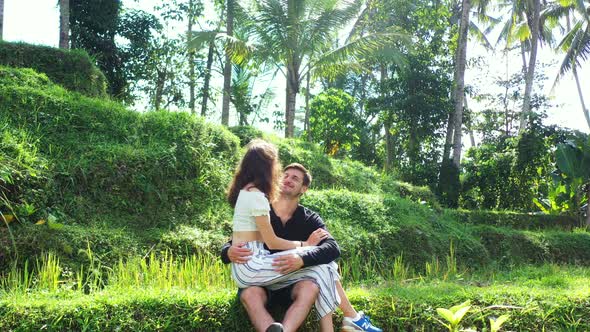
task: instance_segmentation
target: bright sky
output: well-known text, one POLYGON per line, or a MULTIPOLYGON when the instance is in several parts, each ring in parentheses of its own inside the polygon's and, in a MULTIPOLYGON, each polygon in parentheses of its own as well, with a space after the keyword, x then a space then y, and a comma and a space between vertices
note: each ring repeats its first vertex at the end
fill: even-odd
MULTIPOLYGON (((3 39, 7 41, 21 41, 34 44, 57 46, 59 35, 59 11, 57 7, 57 0, 4 0, 4 28, 3 39)), ((551 95, 554 104, 561 105, 550 110, 547 122, 586 132, 590 132, 582 113, 573 76, 570 74, 563 78, 551 95)), ((472 45, 468 49, 468 57, 473 55, 469 52, 486 54, 488 66, 487 70, 480 71, 468 70, 466 74, 466 84, 473 84, 481 87, 492 82, 493 78, 508 71, 512 72, 522 67, 520 57, 516 55, 506 61, 498 51, 494 54, 474 50, 478 48, 472 45)), ((590 63, 586 62, 579 72, 586 105, 590 104, 590 63)), ((284 104, 284 79, 276 79, 275 87, 276 99, 272 107, 282 109, 284 104)), ((549 94, 557 69, 558 63, 546 69, 546 74, 549 78, 542 90, 545 93, 549 94)), ((561 59, 561 55, 557 55, 547 47, 543 47, 540 52, 538 59, 547 63, 553 59, 561 59)), ((156 0, 142 0, 140 4, 130 0, 123 0, 124 4, 131 7, 142 7, 150 12, 156 0)), ((469 107, 477 107, 473 102, 469 107)), ((299 101, 297 105, 303 105, 299 101)))

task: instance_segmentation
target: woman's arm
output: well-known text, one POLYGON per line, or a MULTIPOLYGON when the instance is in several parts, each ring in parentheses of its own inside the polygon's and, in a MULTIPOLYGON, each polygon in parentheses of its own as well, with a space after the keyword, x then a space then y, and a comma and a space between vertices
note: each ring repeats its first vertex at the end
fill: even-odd
POLYGON ((260 232, 263 241, 267 246, 271 250, 282 250, 293 249, 297 247, 303 246, 302 241, 293 241, 287 240, 277 237, 274 231, 270 222, 270 218, 267 214, 266 216, 256 216, 255 219, 258 230, 260 232))

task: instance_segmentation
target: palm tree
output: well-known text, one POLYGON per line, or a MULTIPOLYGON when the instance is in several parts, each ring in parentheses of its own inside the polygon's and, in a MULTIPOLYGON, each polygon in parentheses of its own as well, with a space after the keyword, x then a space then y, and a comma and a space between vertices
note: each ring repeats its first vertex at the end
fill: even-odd
POLYGON ((466 49, 463 49, 468 41, 469 35, 473 37, 487 49, 492 49, 492 44, 488 41, 487 36, 490 31, 499 21, 486 13, 489 2, 489 0, 479 0, 474 3, 474 7, 470 1, 467 8, 465 1, 460 2, 452 1, 448 4, 454 8, 455 15, 451 16, 451 24, 459 24, 459 37, 455 57, 454 86, 453 95, 454 107, 452 112, 449 117, 443 154, 443 164, 449 163, 449 157, 452 147, 452 163, 459 168, 462 146, 462 142, 463 108, 465 96, 464 89, 465 89, 464 82, 465 64, 458 61, 466 61, 466 49), (489 25, 484 29, 469 18, 471 14, 475 15, 480 23, 484 23, 489 25), (458 92, 459 98, 456 98, 458 92), (465 51, 465 55, 461 54, 465 51))
MULTIPOLYGON (((222 103, 222 110, 221 121, 222 125, 228 126, 229 122, 229 107, 231 92, 231 78, 232 70, 231 51, 227 49, 226 50, 224 69, 223 71, 224 81, 222 103)), ((226 22, 226 34, 231 38, 233 34, 234 8, 234 0, 226 0, 227 11, 226 22)))
POLYGON ((540 0, 532 0, 533 7, 532 10, 532 19, 529 24, 531 30, 530 49, 528 66, 525 78, 525 92, 523 98, 523 107, 521 115, 519 132, 522 132, 526 127, 526 121, 531 109, 530 105, 536 61, 539 37, 540 35, 540 26, 539 28, 541 7, 540 0))
POLYGON ((561 77, 571 70, 575 79, 577 89, 583 113, 590 129, 590 113, 585 104, 581 88, 580 80, 576 69, 581 65, 579 60, 585 60, 590 54, 590 18, 588 12, 590 9, 583 1, 571 1, 568 3, 552 4, 543 12, 542 19, 559 19, 565 16, 566 22, 566 34, 560 42, 557 47, 566 53, 562 61, 559 72, 555 79, 553 86, 555 86, 561 77), (570 20, 572 16, 575 20, 572 28, 570 20))
POLYGON ((455 59, 454 83, 453 97, 455 107, 454 108, 454 117, 453 122, 454 126, 453 145, 453 156, 452 161, 456 168, 460 169, 460 162, 462 146, 461 140, 462 136, 463 104, 464 106, 464 79, 466 64, 466 53, 468 38, 468 28, 470 25, 469 13, 471 6, 470 0, 463 0, 460 23, 458 44, 455 59))
POLYGON ((69 33, 70 27, 69 28, 70 15, 70 11, 69 0, 59 0, 60 14, 60 29, 59 44, 59 48, 64 49, 69 49, 69 33))
POLYGON ((520 118, 519 133, 526 129, 527 119, 531 112, 531 108, 530 104, 535 71, 538 46, 540 41, 552 42, 552 36, 548 28, 541 19, 541 5, 540 0, 508 0, 500 3, 499 8, 509 8, 505 15, 506 19, 504 25, 497 42, 505 41, 506 49, 511 48, 513 43, 518 40, 520 42, 521 56, 523 64, 522 72, 525 77, 525 90, 523 96, 523 104, 520 118), (529 56, 527 65, 526 52, 529 56))
MULTIPOLYGON (((241 8, 232 0, 230 0, 226 5, 231 6, 231 19, 226 20, 226 27, 228 30, 221 30, 221 19, 217 28, 213 30, 190 31, 191 38, 188 42, 189 49, 197 51, 207 45, 208 51, 203 89, 203 93, 201 105, 201 116, 207 116, 207 106, 209 97, 210 83, 214 57, 216 50, 216 41, 220 41, 224 45, 226 58, 223 66, 224 80, 224 86, 222 114, 222 124, 228 125, 229 115, 229 104, 231 97, 231 74, 232 64, 240 65, 246 61, 255 49, 243 39, 237 38, 233 35, 235 34, 233 21, 237 18, 241 20, 246 19, 239 10, 241 8)), ((229 13, 226 8, 226 13, 229 13)))
POLYGON ((0 41, 3 40, 3 28, 4 10, 4 0, 0 0, 0 41))
MULTIPOLYGON (((188 52, 189 72, 188 76, 189 82, 189 108, 192 114, 195 114, 195 50, 191 48, 188 48, 188 52)), ((196 9, 196 5, 194 0, 189 0, 187 9, 187 13, 186 13, 188 17, 187 22, 188 26, 187 37, 187 41, 192 40, 192 28, 196 20, 197 11, 196 9)))
POLYGON ((353 58, 358 60, 369 55, 371 51, 379 48, 385 41, 385 34, 380 35, 374 34, 358 38, 334 49, 325 47, 332 39, 335 32, 359 14, 361 3, 357 1, 329 0, 263 0, 256 3, 251 20, 254 33, 261 44, 260 50, 266 50, 267 54, 263 56, 276 65, 286 77, 285 133, 285 137, 294 137, 294 124, 296 104, 296 99, 303 78, 311 71, 328 63, 341 63, 353 58))

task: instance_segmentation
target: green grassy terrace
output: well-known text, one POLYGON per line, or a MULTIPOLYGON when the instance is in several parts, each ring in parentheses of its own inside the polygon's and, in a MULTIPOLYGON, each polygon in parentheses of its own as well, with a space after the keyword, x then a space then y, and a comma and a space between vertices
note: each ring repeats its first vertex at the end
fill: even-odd
MULTIPOLYGON (((444 331, 436 308, 448 308, 469 299, 472 306, 461 326, 489 330, 489 318, 511 315, 502 329, 521 331, 590 331, 589 291, 590 235, 587 229, 575 228, 575 220, 568 216, 489 211, 444 210, 429 188, 412 186, 355 161, 329 158, 316 144, 271 136, 248 127, 224 128, 183 112, 135 112, 101 95, 102 82, 92 89, 60 83, 64 76, 41 73, 43 65, 36 70, 0 66, 0 331, 77 330, 233 331, 247 329, 246 317, 235 297, 235 288, 217 256, 219 248, 229 237, 231 211, 223 196, 243 145, 255 137, 263 137, 277 144, 283 163, 299 162, 309 167, 314 177, 313 188, 303 198, 303 204, 319 212, 342 248, 341 273, 353 303, 388 331, 444 331)), ((304 330, 315 331, 317 325, 311 317, 304 330)))

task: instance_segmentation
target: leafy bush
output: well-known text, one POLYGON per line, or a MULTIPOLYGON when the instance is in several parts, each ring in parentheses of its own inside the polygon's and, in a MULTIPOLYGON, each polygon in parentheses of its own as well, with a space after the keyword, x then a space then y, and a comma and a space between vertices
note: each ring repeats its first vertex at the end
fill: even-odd
POLYGON ((502 228, 487 226, 476 226, 473 230, 473 234, 478 237, 486 249, 492 259, 501 265, 524 264, 538 264, 547 262, 560 263, 573 263, 582 265, 586 265, 590 264, 590 235, 587 233, 570 233, 554 231, 540 232, 520 231, 507 228, 502 228))
POLYGON ((102 97, 106 97, 106 78, 85 51, 81 50, 66 50, 50 47, 18 43, 0 42, 0 65, 12 67, 25 68, 32 68, 38 72, 46 74, 52 81, 71 91, 75 91, 88 96, 102 97))
POLYGON ((312 187, 325 189, 334 188, 344 188, 351 191, 376 193, 380 191, 380 176, 377 171, 370 167, 364 165, 360 162, 346 159, 342 160, 329 158, 321 149, 317 144, 290 139, 270 140, 278 146, 281 162, 285 165, 295 162, 301 163, 310 170, 313 177, 312 187))
POLYGON ((466 266, 482 266, 490 260, 486 251, 477 238, 470 234, 469 230, 449 218, 441 217, 426 206, 397 197, 355 193, 343 190, 311 191, 303 197, 302 204, 319 213, 326 223, 330 231, 340 244, 345 261, 357 255, 376 258, 385 268, 392 265, 391 257, 402 255, 407 263, 413 268, 419 270, 423 269, 425 263, 436 257, 443 260, 449 253, 451 242, 454 244, 456 253, 460 263, 466 266))
POLYGON ((383 192, 391 194, 394 194, 406 199, 423 204, 427 204, 438 211, 442 208, 436 196, 429 187, 423 186, 416 186, 409 183, 397 181, 389 176, 385 176, 382 185, 383 192))
POLYGON ((509 227, 519 229, 557 229, 570 230, 574 228, 577 222, 575 218, 567 215, 528 214, 508 211, 464 210, 446 210, 445 213, 450 215, 458 221, 471 224, 477 224, 498 226, 509 227))
POLYGON ((235 126, 228 129, 239 138, 240 142, 240 146, 244 146, 252 140, 256 138, 264 138, 265 136, 263 132, 253 127, 249 126, 235 126))
POLYGON ((38 217, 37 208, 46 206, 48 199, 47 188, 49 184, 48 179, 52 176, 48 162, 37 150, 36 141, 23 129, 12 128, 0 118, 0 215, 0 224, 21 218, 33 216, 38 217))

